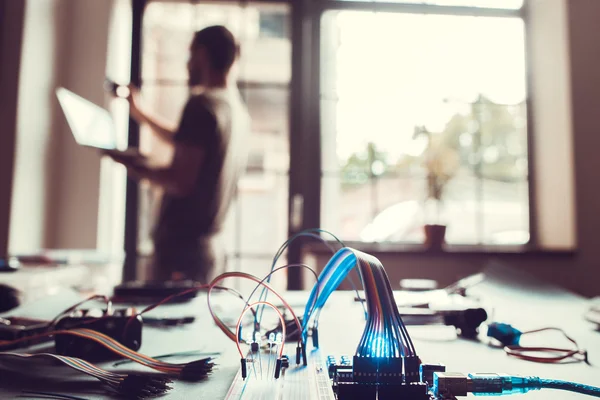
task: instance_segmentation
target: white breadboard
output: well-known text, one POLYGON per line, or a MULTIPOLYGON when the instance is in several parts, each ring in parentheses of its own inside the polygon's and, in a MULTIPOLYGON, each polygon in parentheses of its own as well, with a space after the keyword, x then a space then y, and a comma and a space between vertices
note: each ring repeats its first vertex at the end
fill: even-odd
POLYGON ((279 379, 274 379, 274 361, 268 362, 265 356, 261 356, 262 371, 253 364, 253 360, 258 364, 258 358, 248 358, 247 376, 244 381, 239 370, 234 380, 227 395, 225 400, 336 400, 333 392, 327 369, 323 362, 319 350, 310 351, 307 356, 307 366, 295 365, 295 347, 290 346, 288 354, 293 356, 290 360, 290 367, 283 369, 279 379))

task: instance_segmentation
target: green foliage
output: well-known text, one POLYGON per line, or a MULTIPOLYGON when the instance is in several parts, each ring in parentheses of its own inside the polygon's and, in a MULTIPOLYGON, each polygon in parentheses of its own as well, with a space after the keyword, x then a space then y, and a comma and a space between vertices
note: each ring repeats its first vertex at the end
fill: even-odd
MULTIPOLYGON (((441 132, 430 132, 422 126, 415 127, 415 136, 426 135, 430 143, 435 143, 438 150, 443 149, 457 153, 461 171, 472 173, 486 179, 505 181, 521 180, 526 169, 527 139, 524 131, 525 117, 525 104, 510 106, 496 104, 484 96, 479 96, 466 113, 457 113, 450 118, 441 132)), ((383 163, 384 174, 408 174, 413 170, 423 168, 424 157, 406 156, 390 166, 386 152, 377 148, 375 143, 369 142, 365 149, 351 155, 342 167, 342 182, 344 186, 360 185, 366 183, 373 174, 374 162, 383 163)))

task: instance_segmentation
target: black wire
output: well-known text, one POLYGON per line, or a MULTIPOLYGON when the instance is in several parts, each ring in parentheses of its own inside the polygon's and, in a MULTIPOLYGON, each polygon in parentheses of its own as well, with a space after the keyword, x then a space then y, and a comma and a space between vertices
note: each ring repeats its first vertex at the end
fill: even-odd
MULTIPOLYGON (((27 395, 32 395, 45 396, 42 398, 48 398, 70 400, 86 400, 85 398, 68 395, 61 394, 55 393, 46 392, 30 391, 24 390, 20 393, 27 395)), ((30 396, 19 396, 22 397, 32 397, 30 396)))

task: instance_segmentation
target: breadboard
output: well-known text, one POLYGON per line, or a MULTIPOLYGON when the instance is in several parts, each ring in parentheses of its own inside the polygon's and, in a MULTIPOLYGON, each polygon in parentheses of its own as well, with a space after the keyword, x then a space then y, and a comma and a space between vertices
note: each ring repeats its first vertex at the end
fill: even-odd
MULTIPOLYGON (((335 396, 333 392, 327 369, 324 364, 319 350, 314 350, 307 354, 307 366, 295 365, 295 356, 290 362, 290 367, 283 369, 279 379, 274 379, 272 373, 257 373, 253 366, 249 365, 247 377, 244 381, 239 370, 234 379, 226 398, 226 400, 335 400, 335 396)), ((295 347, 290 347, 288 354, 295 354, 295 347)))

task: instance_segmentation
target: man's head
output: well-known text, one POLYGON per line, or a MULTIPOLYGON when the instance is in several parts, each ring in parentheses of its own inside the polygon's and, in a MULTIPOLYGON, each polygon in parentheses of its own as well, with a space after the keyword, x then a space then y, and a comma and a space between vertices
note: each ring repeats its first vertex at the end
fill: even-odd
POLYGON ((239 48, 232 33, 223 26, 210 26, 195 33, 190 48, 190 57, 188 62, 189 80, 190 86, 207 85, 226 80, 227 76, 239 53, 239 48))

